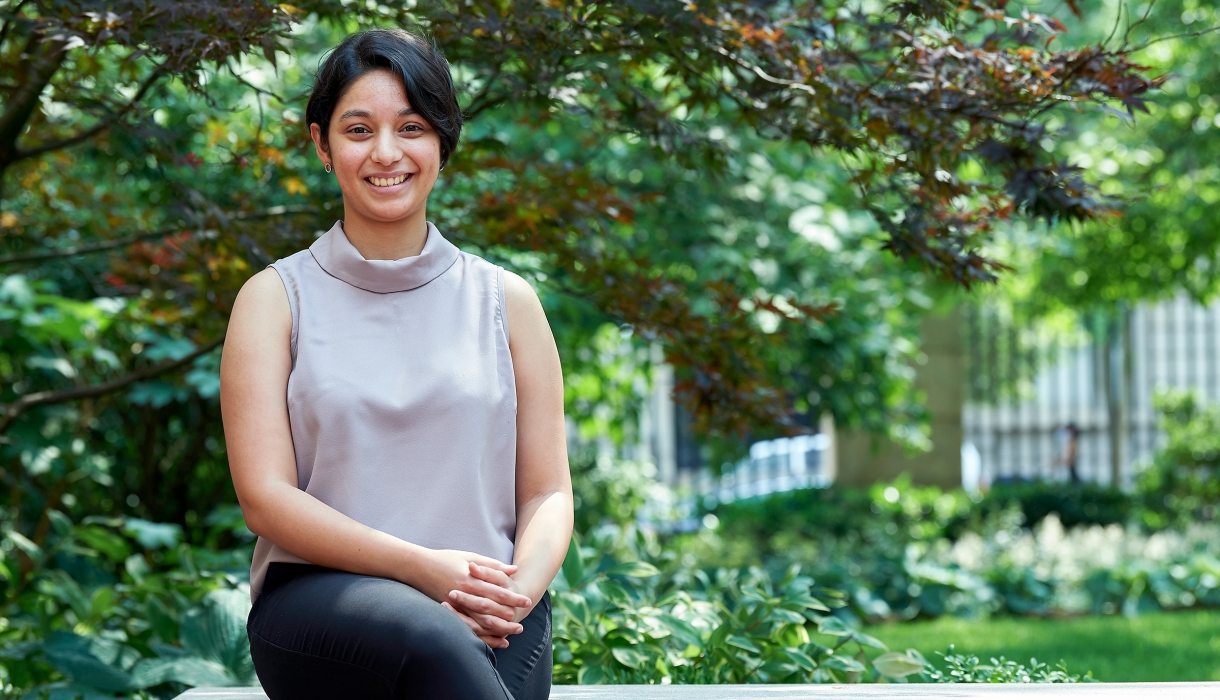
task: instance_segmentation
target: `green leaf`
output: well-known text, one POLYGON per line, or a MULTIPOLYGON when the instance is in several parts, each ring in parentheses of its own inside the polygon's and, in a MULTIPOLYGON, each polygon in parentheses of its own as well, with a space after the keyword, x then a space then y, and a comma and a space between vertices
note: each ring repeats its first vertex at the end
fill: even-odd
POLYGON ((617 647, 610 650, 613 656, 619 663, 633 669, 639 669, 647 663, 648 657, 644 654, 630 647, 617 647))
POLYGON ((884 643, 874 637, 858 631, 853 630, 851 634, 852 640, 864 646, 885 650, 889 649, 884 643))
POLYGON ((862 672, 866 669, 860 662, 853 658, 839 655, 835 655, 823 660, 820 665, 823 668, 848 672, 862 672))
POLYGON ((579 586, 583 583, 584 569, 577 536, 573 534, 570 541, 567 554, 562 565, 562 570, 566 581, 571 588, 575 588, 579 586))
POLYGON ((924 670, 925 664, 921 661, 901 652, 890 652, 876 657, 872 662, 875 668, 883 675, 890 678, 902 678, 924 670))
POLYGON ((598 582, 598 589, 613 603, 621 607, 632 607, 632 599, 630 594, 626 588, 615 581, 607 580, 602 580, 598 582))
POLYGON ((796 664, 777 661, 772 661, 764 664, 758 669, 760 673, 769 680, 780 680, 788 677, 800 670, 796 664))
POLYGON ((760 653, 760 649, 749 639, 738 635, 730 635, 727 639, 727 644, 734 647, 755 653, 760 653))
POLYGON ((694 626, 684 620, 667 613, 662 613, 658 618, 674 637, 689 646, 693 646, 701 650, 703 646, 702 636, 694 626))
POLYGON ((560 604, 568 613, 573 618, 582 624, 587 625, 592 622, 592 618, 590 610, 586 600, 578 594, 561 595, 560 604))
POLYGON ((75 529, 75 535, 78 540, 88 546, 100 552, 113 562, 124 561, 130 554, 130 548, 126 540, 110 530, 96 526, 82 526, 75 529))
POLYGON ((155 597, 150 597, 145 607, 146 611, 146 618, 153 630, 163 641, 175 641, 179 638, 178 625, 160 600, 155 597))
POLYGON ((794 624, 804 625, 806 618, 802 615, 794 611, 782 608, 774 608, 771 612, 769 616, 773 621, 777 621, 794 624))
MULTIPOLYGON (((44 686, 48 692, 45 696, 46 700, 117 700, 117 696, 110 693, 102 692, 79 684, 59 682, 44 686)), ((44 697, 34 692, 25 694, 22 698, 44 697)))
POLYGON ((53 509, 47 509, 46 515, 56 534, 60 537, 65 537, 70 534, 73 528, 73 524, 70 518, 60 511, 53 509))
POLYGON ((803 670, 810 672, 816 669, 817 665, 815 661, 808 655, 796 649, 784 649, 784 654, 803 670))
POLYGON ((821 619, 818 623, 819 633, 835 636, 848 636, 852 635, 854 631, 847 626, 840 618, 832 616, 828 616, 821 619))
POLYGON ((124 568, 127 572, 137 584, 142 583, 147 577, 151 573, 151 569, 143 555, 139 554, 132 554, 125 559, 124 568))
POLYGON ((609 575, 614 575, 635 578, 644 578, 659 575, 660 571, 654 566, 645 562, 636 561, 634 562, 626 562, 618 564, 610 568, 606 573, 609 575))
POLYGON ((578 673, 577 680, 578 684, 585 685, 589 685, 606 684, 607 678, 604 668, 600 665, 593 665, 591 666, 583 666, 578 673))
POLYGON ((42 649, 43 645, 43 640, 32 640, 11 645, 0 650, 0 659, 23 660, 30 654, 42 649))
POLYGON ((90 619, 100 619, 108 613, 113 606, 115 596, 114 589, 108 586, 102 586, 95 590, 90 599, 90 619))
POLYGON ((91 608, 91 601, 79 584, 66 572, 61 569, 51 569, 39 584, 39 589, 44 592, 53 595, 68 604, 79 618, 88 619, 91 608))
POLYGON ((225 666, 217 662, 196 657, 171 658, 143 659, 133 667, 131 675, 134 688, 146 688, 170 681, 178 682, 191 687, 226 687, 240 685, 225 666))
POLYGON ((12 541, 15 546, 26 554, 32 559, 37 560, 41 559, 42 555, 42 551, 41 547, 18 532, 14 531, 5 532, 7 538, 12 541))
POLYGON ((246 630, 246 621, 251 607, 248 595, 237 590, 222 589, 209 592, 201 604, 190 609, 183 616, 180 629, 181 643, 192 655, 221 664, 241 683, 252 683, 255 676, 249 650, 249 641, 246 630))
POLYGON ((129 517, 124 524, 124 532, 135 539, 145 548, 152 549, 161 547, 172 548, 182 539, 182 530, 179 525, 170 523, 157 523, 129 517))
POLYGON ((126 691, 135 689, 131 677, 122 666, 127 661, 133 662, 140 657, 138 653, 111 640, 85 637, 62 631, 55 631, 48 638, 44 646, 46 658, 55 669, 77 683, 97 689, 112 691, 126 691))

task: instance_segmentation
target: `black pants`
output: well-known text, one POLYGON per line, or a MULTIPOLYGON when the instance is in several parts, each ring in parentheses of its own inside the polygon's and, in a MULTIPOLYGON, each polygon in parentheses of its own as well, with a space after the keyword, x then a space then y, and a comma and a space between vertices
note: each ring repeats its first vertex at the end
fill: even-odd
POLYGON ((509 637, 509 648, 491 650, 456 615, 412 587, 393 580, 364 576, 312 565, 273 563, 247 622, 252 656, 259 679, 270 700, 354 699, 399 700, 545 700, 549 697, 552 671, 551 608, 549 593, 521 623, 525 631, 509 637))

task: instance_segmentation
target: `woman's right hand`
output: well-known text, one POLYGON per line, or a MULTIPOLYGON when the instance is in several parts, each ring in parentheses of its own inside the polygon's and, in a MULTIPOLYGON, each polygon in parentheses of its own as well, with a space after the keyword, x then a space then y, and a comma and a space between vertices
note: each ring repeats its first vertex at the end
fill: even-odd
POLYGON ((459 591, 486 599, 494 604, 487 609, 487 614, 465 614, 476 621, 481 630, 474 630, 485 641, 493 637, 503 638, 522 632, 522 627, 514 618, 519 608, 529 608, 533 605, 529 598, 509 589, 476 577, 472 574, 471 563, 503 572, 507 577, 517 572, 517 567, 491 558, 470 552, 454 550, 430 550, 427 555, 427 565, 412 572, 406 582, 438 602, 449 605, 452 591, 459 591))

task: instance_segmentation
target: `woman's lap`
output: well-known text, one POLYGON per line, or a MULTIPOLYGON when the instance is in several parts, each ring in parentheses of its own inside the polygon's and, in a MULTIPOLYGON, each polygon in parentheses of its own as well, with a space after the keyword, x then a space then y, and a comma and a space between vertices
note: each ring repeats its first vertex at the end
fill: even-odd
POLYGON ((509 638, 510 648, 492 652, 456 616, 415 589, 395 581, 299 564, 273 564, 248 622, 252 653, 259 677, 271 700, 348 697, 352 698, 490 700, 544 700, 549 696, 551 659, 549 598, 540 603, 523 623, 526 632, 509 638))

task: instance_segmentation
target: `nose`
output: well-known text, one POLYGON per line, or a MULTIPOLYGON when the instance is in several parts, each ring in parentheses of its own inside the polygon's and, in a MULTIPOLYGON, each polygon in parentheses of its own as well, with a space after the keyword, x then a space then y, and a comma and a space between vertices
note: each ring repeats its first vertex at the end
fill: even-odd
POLYGON ((397 141, 396 135, 391 128, 386 130, 380 130, 377 135, 375 145, 371 157, 372 161, 382 165, 389 165, 397 162, 403 157, 403 152, 397 141))

